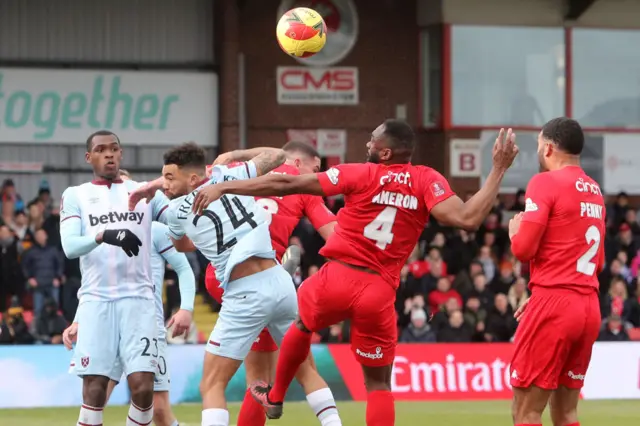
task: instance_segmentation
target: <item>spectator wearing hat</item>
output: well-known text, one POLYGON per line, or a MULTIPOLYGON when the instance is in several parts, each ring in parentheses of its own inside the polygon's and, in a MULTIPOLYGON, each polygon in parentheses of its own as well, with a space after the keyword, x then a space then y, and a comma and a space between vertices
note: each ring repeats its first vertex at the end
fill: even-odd
POLYGON ((423 308, 415 308, 411 311, 410 318, 410 324, 403 331, 400 337, 400 342, 405 343, 431 343, 436 342, 436 335, 427 321, 427 315, 423 308))
POLYGON ((605 243, 605 253, 607 257, 607 261, 610 262, 616 257, 620 251, 626 252, 628 261, 630 261, 636 254, 639 248, 636 240, 634 237, 630 226, 626 222, 619 225, 617 237, 605 243))
POLYGON ((623 322, 620 316, 616 314, 611 314, 608 318, 606 322, 605 326, 600 333, 598 337, 598 341, 617 342, 624 342, 630 340, 629 336, 623 324, 623 322))

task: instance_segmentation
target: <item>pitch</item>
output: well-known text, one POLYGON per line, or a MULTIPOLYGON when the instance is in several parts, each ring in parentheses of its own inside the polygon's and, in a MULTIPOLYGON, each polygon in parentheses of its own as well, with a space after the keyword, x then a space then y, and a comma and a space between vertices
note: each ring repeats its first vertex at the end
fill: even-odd
MULTIPOLYGON (((432 425, 461 426, 512 426, 512 421, 509 414, 510 402, 456 402, 452 403, 434 402, 399 402, 396 406, 396 426, 432 425)), ((582 401, 580 407, 582 426, 638 426, 638 401, 582 401)), ((69 408, 44 408, 40 409, 0 410, 0 423, 4 426, 67 426, 76 422, 78 414, 77 406, 69 408)), ((319 424, 306 403, 286 403, 283 419, 266 423, 272 426, 315 426, 319 424)), ((344 425, 355 426, 364 426, 365 404, 357 402, 337 402, 344 425)), ((180 405, 173 408, 182 426, 196 426, 201 424, 200 415, 200 405, 180 405)), ((122 424, 126 415, 128 406, 109 407, 105 411, 105 424, 122 424)), ((232 426, 237 418, 239 404, 229 405, 232 426)), ((547 415, 544 425, 551 425, 547 415)))

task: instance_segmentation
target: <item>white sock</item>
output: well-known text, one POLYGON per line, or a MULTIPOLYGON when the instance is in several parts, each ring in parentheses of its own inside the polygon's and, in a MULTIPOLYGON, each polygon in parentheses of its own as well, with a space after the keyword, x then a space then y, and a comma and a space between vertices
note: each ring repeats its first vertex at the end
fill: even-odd
POLYGON ((93 407, 83 404, 81 408, 77 424, 76 426, 102 426, 103 422, 103 408, 99 408, 93 407))
POLYGON ((128 414, 128 417, 126 422, 126 426, 147 426, 151 425, 153 417, 153 405, 145 409, 142 409, 131 403, 128 414))
POLYGON ((310 406, 318 418, 322 426, 342 426, 341 420, 339 416, 336 404, 332 393, 329 388, 323 388, 307 395, 307 400, 310 406))
POLYGON ((214 408, 212 409, 206 409, 202 411, 202 426, 229 426, 229 412, 224 409, 214 408))
POLYGON ((178 420, 174 420, 174 422, 169 426, 179 426, 179 424, 178 420))

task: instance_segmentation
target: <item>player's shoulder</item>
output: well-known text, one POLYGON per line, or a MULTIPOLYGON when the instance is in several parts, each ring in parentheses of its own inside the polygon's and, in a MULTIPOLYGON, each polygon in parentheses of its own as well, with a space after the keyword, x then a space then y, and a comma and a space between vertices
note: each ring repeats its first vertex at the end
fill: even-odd
POLYGON ((423 178, 435 177, 437 178, 442 177, 442 174, 435 169, 428 166, 422 165, 407 164, 407 170, 411 173, 415 174, 423 178))
POLYGON ((128 191, 131 191, 137 189, 145 184, 147 182, 141 182, 130 180, 125 180, 123 183, 125 187, 128 191))
POLYGON ((168 226, 160 222, 154 221, 152 223, 152 232, 154 235, 157 234, 161 234, 168 233, 169 228, 168 227, 168 226))
POLYGON ((69 186, 69 187, 63 191, 62 197, 67 200, 81 198, 85 195, 92 194, 95 196, 95 185, 91 182, 86 182, 81 184, 73 186, 69 186))

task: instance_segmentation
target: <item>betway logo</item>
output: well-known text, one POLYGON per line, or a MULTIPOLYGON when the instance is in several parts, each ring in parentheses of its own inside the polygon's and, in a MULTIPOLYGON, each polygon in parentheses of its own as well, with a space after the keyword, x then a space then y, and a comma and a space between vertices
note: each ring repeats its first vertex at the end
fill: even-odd
POLYGON ((510 377, 509 364, 496 357, 492 362, 457 362, 453 354, 447 354, 444 363, 438 362, 427 363, 423 362, 412 362, 404 356, 396 356, 393 364, 392 385, 392 391, 399 393, 425 392, 429 393, 464 392, 498 392, 510 389, 510 377))
POLYGON ((116 223, 123 222, 133 222, 139 225, 142 223, 144 217, 144 213, 140 212, 112 212, 102 215, 96 216, 89 214, 89 222, 91 226, 96 226, 100 224, 116 223))

